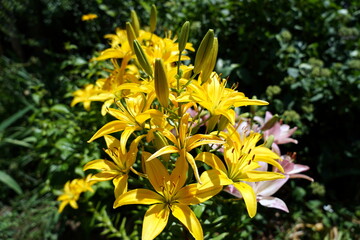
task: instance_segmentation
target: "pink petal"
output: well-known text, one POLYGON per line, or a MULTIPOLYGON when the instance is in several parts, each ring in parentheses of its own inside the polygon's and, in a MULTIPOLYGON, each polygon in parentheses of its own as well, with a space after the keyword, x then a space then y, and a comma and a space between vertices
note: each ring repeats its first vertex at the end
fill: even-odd
POLYGON ((258 182, 256 187, 258 188, 254 191, 259 195, 264 196, 270 196, 274 194, 276 192, 288 181, 289 177, 287 176, 286 175, 284 179, 280 179, 269 181, 258 182))
POLYGON ((275 208, 286 212, 289 213, 287 206, 284 201, 278 198, 274 197, 262 197, 260 198, 259 199, 259 203, 264 206, 267 207, 271 208, 275 208))

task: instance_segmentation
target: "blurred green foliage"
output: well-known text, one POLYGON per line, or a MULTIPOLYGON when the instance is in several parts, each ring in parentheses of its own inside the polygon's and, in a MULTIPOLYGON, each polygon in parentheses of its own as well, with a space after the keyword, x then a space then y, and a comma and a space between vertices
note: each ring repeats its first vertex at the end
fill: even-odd
MULTIPOLYGON (((219 58, 216 69, 231 81, 239 83, 239 90, 250 96, 254 95, 271 103, 266 109, 281 116, 283 120, 293 126, 298 126, 298 144, 284 149, 298 152, 298 162, 312 166, 309 174, 318 182, 310 186, 299 181, 288 185, 277 194, 289 204, 290 214, 280 213, 272 209, 261 208, 254 220, 245 216, 243 203, 229 202, 223 209, 217 204, 218 198, 194 208, 195 213, 201 217, 206 238, 213 239, 359 239, 360 199, 360 154, 359 125, 356 118, 359 114, 360 66, 360 5, 359 1, 321 0, 260 0, 150 1, 20 0, 0 0, 0 99, 0 180, 7 183, 0 185, 0 239, 54 239, 74 237, 78 239, 104 239, 111 236, 126 239, 138 239, 144 207, 132 206, 119 210, 112 210, 111 187, 105 183, 98 185, 96 195, 85 195, 79 210, 66 209, 60 217, 56 212, 56 195, 66 181, 73 178, 82 177, 82 164, 102 156, 101 143, 85 143, 96 130, 107 121, 99 114, 100 105, 95 104, 88 113, 80 105, 70 109, 71 93, 85 84, 107 75, 103 69, 107 63, 88 62, 91 57, 106 46, 103 35, 114 31, 115 27, 124 27, 131 9, 137 10, 142 25, 147 25, 151 4, 157 5, 161 26, 155 31, 161 36, 165 30, 173 30, 174 36, 187 19, 191 22, 190 40, 195 46, 209 28, 213 28, 219 40, 219 58), (81 15, 95 13, 99 18, 86 22, 81 22, 81 15)), ((184 238, 182 226, 171 219, 166 231, 158 239, 184 238)))

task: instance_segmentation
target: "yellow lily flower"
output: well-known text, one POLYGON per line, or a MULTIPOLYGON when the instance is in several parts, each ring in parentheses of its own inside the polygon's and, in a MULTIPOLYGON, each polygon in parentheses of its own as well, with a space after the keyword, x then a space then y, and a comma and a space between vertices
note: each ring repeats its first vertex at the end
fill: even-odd
MULTIPOLYGON (((152 240, 161 233, 167 224, 170 213, 182 223, 189 231, 196 240, 203 240, 203 233, 201 225, 194 213, 188 206, 201 203, 211 198, 222 190, 222 186, 215 186, 205 189, 199 189, 199 184, 192 184, 185 186, 187 166, 184 161, 178 161, 175 168, 169 176, 167 170, 159 160, 156 158, 151 161, 146 161, 146 172, 149 180, 155 190, 141 189, 132 190, 118 197, 114 203, 114 208, 131 204, 140 204, 151 205, 145 214, 143 223, 142 240, 152 240)), ((211 180, 205 174, 202 180, 205 183, 211 180)), ((151 155, 146 153, 146 156, 151 155)))
POLYGON ((59 206, 58 212, 61 213, 68 203, 72 208, 77 209, 78 207, 77 201, 79 198, 81 193, 84 192, 89 191, 93 192, 94 190, 90 187, 97 181, 92 181, 91 179, 92 175, 90 174, 84 179, 74 179, 70 181, 67 181, 64 186, 63 194, 59 196, 57 200, 61 202, 59 206))
POLYGON ((150 109, 151 104, 155 97, 155 93, 147 95, 147 99, 143 93, 137 93, 124 99, 125 103, 126 104, 122 104, 119 100, 118 105, 119 109, 108 108, 108 113, 118 119, 110 122, 106 124, 96 132, 93 136, 88 142, 91 142, 96 139, 103 136, 116 132, 123 131, 121 135, 120 145, 122 150, 126 149, 126 144, 129 137, 134 131, 141 130, 145 127, 144 124, 148 119, 155 118, 163 118, 166 116, 159 111, 155 109, 150 109))
POLYGON ((177 153, 181 154, 177 161, 181 161, 185 160, 189 163, 192 168, 194 172, 195 177, 199 183, 201 183, 198 170, 193 156, 189 152, 193 149, 203 145, 210 144, 221 144, 225 143, 221 139, 217 137, 212 135, 198 134, 191 136, 191 128, 189 131, 189 125, 190 125, 189 121, 190 113, 185 113, 181 119, 178 130, 177 137, 170 131, 166 129, 163 130, 162 134, 174 144, 174 146, 171 145, 165 146, 157 151, 150 157, 146 161, 150 161, 160 156, 166 154, 177 153))
POLYGON ((88 84, 82 89, 76 90, 73 94, 74 97, 71 103, 71 107, 75 106, 78 103, 82 102, 85 109, 88 111, 90 110, 91 100, 92 102, 91 98, 92 96, 97 95, 103 92, 98 86, 92 84, 88 84))
POLYGON ((137 146, 144 135, 138 137, 131 143, 130 148, 128 152, 126 152, 126 149, 122 149, 122 145, 120 145, 120 141, 114 137, 110 135, 105 135, 104 138, 108 148, 104 151, 109 155, 113 161, 103 159, 99 159, 88 162, 83 168, 83 172, 90 169, 96 169, 102 171, 90 177, 90 180, 99 181, 105 181, 112 180, 115 187, 114 191, 115 197, 117 197, 126 192, 128 187, 128 174, 131 168, 135 161, 138 150, 137 146))
POLYGON ((226 80, 221 79, 214 71, 208 81, 201 85, 201 79, 191 82, 188 87, 188 91, 178 98, 177 101, 182 102, 187 102, 194 101, 209 111, 212 116, 220 116, 222 115, 227 118, 233 126, 235 122, 235 113, 232 107, 237 107, 249 105, 267 105, 268 103, 264 101, 259 100, 249 99, 241 92, 226 87, 226 80))
POLYGON ((228 139, 229 144, 225 144, 224 157, 224 163, 220 158, 213 154, 208 152, 203 152, 198 155, 195 160, 201 161, 214 168, 204 173, 213 181, 207 183, 208 185, 200 186, 205 188, 218 185, 228 185, 232 184, 243 196, 249 216, 254 217, 257 210, 256 194, 249 184, 244 183, 247 182, 255 182, 272 180, 284 178, 283 174, 272 172, 257 171, 256 169, 260 167, 258 162, 261 161, 266 162, 276 167, 281 171, 284 172, 283 167, 275 160, 280 158, 279 156, 264 146, 256 146, 256 143, 261 139, 261 135, 258 133, 252 133, 247 137, 241 141, 237 132, 230 132, 230 139, 228 139))

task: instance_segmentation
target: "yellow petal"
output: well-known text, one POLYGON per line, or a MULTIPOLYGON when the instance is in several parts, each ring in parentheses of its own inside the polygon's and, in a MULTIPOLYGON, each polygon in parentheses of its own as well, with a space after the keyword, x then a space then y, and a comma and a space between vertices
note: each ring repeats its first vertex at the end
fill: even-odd
POLYGON ((255 216, 257 211, 257 202, 255 193, 253 189, 248 184, 241 182, 234 182, 233 184, 236 189, 240 192, 244 199, 248 213, 251 218, 255 216))
POLYGON ((221 115, 227 118, 232 125, 236 124, 235 123, 235 111, 231 109, 216 109, 214 113, 214 114, 219 115, 221 115))
POLYGON ((64 201, 60 203, 59 207, 58 212, 61 213, 65 207, 65 206, 69 203, 64 201))
POLYGON ((162 155, 167 154, 179 152, 178 148, 174 146, 166 146, 160 149, 149 157, 146 161, 150 161, 162 155))
POLYGON ((108 134, 121 131, 125 129, 128 125, 125 123, 119 120, 114 120, 116 121, 112 121, 106 124, 96 132, 88 142, 90 142, 89 143, 98 138, 108 134))
POLYGON ((160 195, 150 190, 146 189, 136 189, 125 193, 118 197, 115 201, 113 207, 116 208, 124 205, 137 204, 144 204, 146 205, 159 203, 163 203, 163 197, 160 195))
POLYGON ((246 175, 249 178, 244 178, 242 179, 243 181, 252 182, 266 181, 280 179, 285 178, 284 174, 272 172, 256 171, 248 171, 247 170, 246 175))
POLYGON ((122 133, 121 135, 120 142, 120 147, 122 154, 125 154, 126 152, 126 147, 127 141, 130 136, 134 131, 139 130, 141 129, 138 127, 126 127, 122 133))
POLYGON ((164 182, 168 181, 169 177, 169 175, 166 169, 162 163, 156 157, 154 160, 148 161, 145 162, 146 166, 146 173, 148 176, 149 180, 157 192, 161 192, 161 187, 164 186, 164 182))
POLYGON ((211 169, 213 170, 210 170, 203 172, 200 178, 202 182, 202 183, 199 187, 200 190, 205 189, 210 187, 219 186, 223 186, 228 185, 233 183, 233 181, 232 180, 228 178, 228 176, 224 173, 215 169, 211 169))
POLYGON ((192 155, 189 153, 187 152, 185 153, 186 159, 192 168, 196 179, 197 181, 197 182, 201 183, 200 176, 199 178, 199 173, 194 159, 192 155))
POLYGON ((173 216, 177 218, 189 231, 195 239, 196 240, 202 240, 203 238, 203 233, 201 225, 194 213, 187 205, 183 205, 177 204, 176 205, 172 205, 172 208, 171 208, 173 216))
POLYGON ((150 207, 147 211, 144 217, 142 233, 142 239, 145 240, 151 240, 153 239, 161 233, 167 224, 170 211, 167 205, 168 204, 155 204, 157 205, 150 206, 150 207))
POLYGON ((234 101, 234 106, 237 107, 251 105, 268 105, 269 103, 265 101, 252 99, 247 99, 249 98, 245 97, 244 98, 235 102, 234 101))
POLYGON ((186 186, 180 189, 177 193, 174 198, 180 203, 186 205, 193 205, 201 203, 206 201, 217 194, 222 190, 223 186, 214 186, 203 189, 200 189, 200 184, 195 183, 186 186))
POLYGON ((111 58, 123 58, 125 54, 121 49, 116 49, 111 48, 104 50, 99 57, 98 57, 94 59, 98 61, 105 60, 111 58))
POLYGON ((126 173, 125 175, 119 176, 113 179, 113 183, 115 187, 114 191, 115 197, 115 198, 119 198, 118 197, 126 192, 127 192, 128 184, 128 176, 126 173))
POLYGON ((72 208, 77 209, 78 209, 78 205, 76 201, 77 200, 70 200, 69 203, 72 208))
POLYGON ((201 161, 212 167, 214 169, 220 170, 221 171, 225 173, 227 171, 225 166, 221 160, 220 158, 219 158, 214 154, 207 152, 202 152, 196 156, 195 160, 201 161))
POLYGON ((174 193, 175 192, 176 192, 185 184, 187 177, 188 168, 188 164, 185 158, 181 157, 177 159, 175 163, 175 167, 172 172, 170 176, 170 181, 174 183, 175 185, 174 193))
POLYGON ((164 114, 159 111, 155 109, 151 109, 137 115, 135 118, 137 122, 141 124, 145 122, 147 120, 151 118, 160 118, 164 117, 164 114))
POLYGON ((101 172, 94 175, 89 179, 92 181, 107 181, 113 179, 121 174, 121 173, 116 171, 113 171, 109 172, 101 172))
POLYGON ((84 171, 91 169, 101 170, 103 171, 118 170, 118 168, 113 162, 106 160, 102 159, 99 159, 88 162, 83 168, 83 172, 84 171))

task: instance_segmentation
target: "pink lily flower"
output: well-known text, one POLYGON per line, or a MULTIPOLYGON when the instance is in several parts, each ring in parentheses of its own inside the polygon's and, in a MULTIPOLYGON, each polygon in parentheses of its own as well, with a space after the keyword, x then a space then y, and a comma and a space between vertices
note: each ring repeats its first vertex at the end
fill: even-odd
MULTIPOLYGON (((297 174, 309 169, 309 167, 304 165, 298 164, 294 164, 293 161, 292 156, 286 155, 280 157, 284 160, 279 163, 283 166, 285 173, 284 172, 285 178, 283 179, 279 179, 271 181, 253 182, 247 182, 254 190, 257 197, 257 201, 262 205, 266 207, 279 209, 288 213, 289 212, 288 208, 286 204, 282 199, 271 196, 274 194, 291 178, 303 178, 313 182, 313 179, 303 174, 297 174)), ((230 185, 223 190, 229 193, 238 198, 242 198, 241 194, 234 186, 230 185)), ((261 163, 261 167, 257 170, 263 171, 267 171, 268 165, 267 163, 261 163)))
MULTIPOLYGON (((289 143, 293 143, 297 144, 299 142, 298 141, 290 137, 297 129, 297 127, 291 128, 290 130, 290 126, 286 124, 282 124, 281 121, 277 121, 271 128, 263 131, 264 139, 265 141, 269 136, 273 135, 274 137, 274 141, 272 145, 272 150, 279 155, 281 155, 280 147, 277 145, 289 143)), ((254 120, 257 121, 262 127, 274 116, 269 112, 267 111, 265 115, 265 119, 259 118, 261 117, 255 117, 254 120)))

